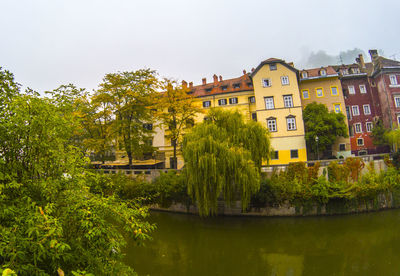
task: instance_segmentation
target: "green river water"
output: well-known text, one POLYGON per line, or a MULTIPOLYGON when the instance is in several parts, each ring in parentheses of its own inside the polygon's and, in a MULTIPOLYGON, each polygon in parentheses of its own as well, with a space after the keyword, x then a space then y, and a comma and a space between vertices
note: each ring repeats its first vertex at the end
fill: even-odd
POLYGON ((283 275, 287 276, 308 275, 384 275, 400 275, 400 210, 390 210, 381 212, 352 215, 317 217, 274 218, 262 217, 224 217, 202 218, 192 215, 152 212, 150 220, 157 224, 157 230, 152 234, 153 240, 146 242, 146 247, 128 246, 126 260, 140 275, 283 275))

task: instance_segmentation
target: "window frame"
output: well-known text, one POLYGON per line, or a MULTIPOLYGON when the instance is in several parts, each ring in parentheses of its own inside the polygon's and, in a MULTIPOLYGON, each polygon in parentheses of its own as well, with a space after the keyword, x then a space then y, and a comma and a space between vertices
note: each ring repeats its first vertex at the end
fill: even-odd
POLYGON ((363 132, 362 129, 362 124, 360 123, 355 123, 354 125, 354 129, 355 133, 362 133, 363 132), (359 126, 359 131, 357 131, 357 126, 359 126))
POLYGON ((310 97, 309 93, 309 89, 303 89, 301 90, 302 94, 302 98, 305 99, 309 99, 310 97), (304 97, 304 93, 306 90, 307 94, 307 97, 304 97))
POLYGON ((322 76, 326 76, 327 74, 327 73, 326 69, 322 69, 319 71, 321 77, 322 76))
POLYGON ((225 98, 223 99, 219 99, 218 101, 218 105, 221 106, 227 105, 227 99, 225 98), (222 103, 223 102, 225 103, 222 103))
POLYGON ((342 112, 341 103, 334 103, 333 105, 335 113, 341 113, 342 112), (338 105, 339 107, 339 111, 336 110, 336 106, 338 105))
POLYGON ((249 103, 255 103, 255 96, 250 96, 249 98, 248 96, 249 103))
POLYGON ((366 94, 367 92, 366 85, 364 84, 360 84, 359 87, 361 95, 362 94, 366 94))
POLYGON ((321 98, 325 96, 324 95, 323 87, 317 87, 316 89, 315 87, 316 96, 317 98, 321 98), (318 96, 318 90, 321 90, 321 96, 318 96))
POLYGON ((348 85, 348 88, 349 94, 353 95, 356 94, 355 87, 354 85, 348 85), (351 89, 353 92, 354 93, 351 93, 351 89))
POLYGON ((361 138, 357 138, 356 141, 356 145, 359 146, 364 146, 364 139, 360 137, 361 138), (359 141, 362 141, 362 144, 359 144, 359 141))
POLYGON ((270 132, 277 132, 277 122, 276 118, 272 117, 268 118, 267 119, 267 128, 269 131, 270 132), (274 130, 271 130, 270 125, 270 124, 268 123, 273 122, 272 126, 274 127, 274 130))
POLYGON ((334 97, 339 96, 338 86, 332 86, 330 87, 331 95, 332 96, 336 96, 334 97), (333 93, 333 88, 337 89, 336 90, 336 94, 333 93))
POLYGON ((364 115, 371 115, 371 109, 369 104, 364 104, 363 107, 363 111, 364 115), (368 113, 364 112, 366 111, 365 108, 368 107, 368 113))
POLYGON ((279 160, 279 151, 273 151, 273 153, 271 157, 271 160, 279 160))
POLYGON ((373 127, 373 123, 371 122, 366 122, 366 127, 365 125, 366 129, 366 132, 372 132, 373 127))
POLYGON ((271 110, 275 109, 274 101, 274 97, 272 96, 268 96, 270 97, 264 97, 265 109, 267 110, 271 110), (271 99, 272 101, 272 108, 268 108, 267 105, 267 99, 271 99))
POLYGON ((293 99, 293 95, 291 94, 289 95, 283 95, 283 100, 285 109, 286 108, 290 108, 294 107, 293 99), (289 103, 288 101, 289 105, 288 106, 286 100, 286 99, 290 99, 289 103))
POLYGON ((272 86, 271 79, 269 78, 262 78, 262 86, 263 88, 267 88, 272 86), (268 83, 268 85, 265 85, 265 81, 269 82, 268 83))
POLYGON ((281 83, 283 86, 290 85, 289 76, 281 76, 281 83), (286 80, 285 82, 283 81, 286 80))
POLYGON ((256 112, 252 112, 251 115, 252 120, 257 122, 257 113, 256 112))
POLYGON ((287 132, 288 131, 293 131, 297 130, 297 126, 296 119, 294 116, 290 116, 286 117, 287 132), (294 126, 294 128, 291 128, 290 125, 293 124, 294 126), (288 121, 290 120, 294 120, 292 122, 288 121))
POLYGON ((345 151, 346 151, 346 144, 344 143, 340 143, 339 146, 339 151, 345 151), (341 148, 341 147, 343 144, 344 148, 343 150, 341 148))
POLYGON ((353 105, 352 107, 351 105, 352 111, 353 118, 355 116, 359 116, 360 114, 359 106, 357 105, 353 105), (355 114, 354 111, 355 109, 353 108, 356 108, 358 114, 355 114))
POLYGON ((211 106, 211 101, 209 100, 207 101, 203 101, 203 108, 210 108, 211 106), (207 104, 208 102, 208 106, 207 104))
POLYGON ((394 99, 394 104, 396 108, 400 108, 400 95, 396 95, 392 98, 394 99), (397 98, 398 101, 396 101, 397 98))
POLYGON ((299 154, 298 149, 291 149, 290 152, 290 158, 293 159, 298 159, 299 158, 299 154), (294 153, 296 153, 296 154, 295 158, 294 155, 293 157, 294 153))
POLYGON ((303 79, 308 78, 308 72, 304 71, 302 73, 302 77, 303 79))
POLYGON ((394 74, 390 75, 389 76, 390 85, 398 85, 397 78, 398 77, 394 74), (391 81, 394 80, 393 82, 391 81))
POLYGON ((233 98, 229 98, 229 104, 231 105, 238 104, 238 97, 231 97, 233 98))
POLYGON ((273 63, 269 64, 269 67, 270 71, 276 71, 277 69, 277 64, 276 63, 273 63))

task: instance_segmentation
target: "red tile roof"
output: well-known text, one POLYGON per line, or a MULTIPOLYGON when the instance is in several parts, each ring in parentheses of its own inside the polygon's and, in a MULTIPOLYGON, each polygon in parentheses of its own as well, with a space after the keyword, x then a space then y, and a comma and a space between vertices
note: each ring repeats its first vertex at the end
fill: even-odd
POLYGON ((320 71, 321 69, 325 69, 326 71, 326 76, 335 75, 337 75, 337 73, 333 67, 331 66, 326 66, 328 67, 323 67, 308 69, 303 70, 300 72, 307 72, 308 77, 306 78, 320 77, 324 77, 320 75, 320 71))
POLYGON ((207 96, 220 94, 236 92, 245 91, 253 91, 252 81, 247 73, 240 77, 231 79, 223 80, 217 80, 213 82, 204 85, 192 86, 191 90, 194 96, 197 97, 207 96), (236 87, 237 84, 240 87, 236 87))

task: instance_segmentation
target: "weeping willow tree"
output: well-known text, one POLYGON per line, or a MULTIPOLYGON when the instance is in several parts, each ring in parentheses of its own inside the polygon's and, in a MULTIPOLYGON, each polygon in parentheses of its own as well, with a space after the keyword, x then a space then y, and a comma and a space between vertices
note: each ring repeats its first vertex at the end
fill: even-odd
POLYGON ((185 136, 182 149, 185 162, 184 172, 188 183, 188 193, 197 204, 200 215, 206 216, 217 212, 218 198, 223 197, 226 203, 231 204, 233 200, 240 198, 243 211, 247 208, 252 194, 258 191, 259 187, 261 165, 263 160, 268 160, 271 151, 268 131, 257 122, 245 122, 242 115, 237 111, 223 111, 219 109, 209 111, 209 120, 195 126, 192 131, 185 136))

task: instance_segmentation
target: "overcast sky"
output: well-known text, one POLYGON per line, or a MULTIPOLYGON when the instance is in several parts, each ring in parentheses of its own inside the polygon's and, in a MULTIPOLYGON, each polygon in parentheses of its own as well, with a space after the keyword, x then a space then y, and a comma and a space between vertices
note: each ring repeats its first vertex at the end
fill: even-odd
POLYGON ((395 53, 400 60, 400 25, 399 20, 400 0, 340 0, 332 1, 310 0, 261 1, 255 0, 203 0, 199 1, 185 0, 27 0, 0 0, 0 66, 13 72, 18 82, 39 92, 55 89, 60 85, 71 83, 89 90, 96 89, 105 74, 120 71, 132 71, 146 67, 157 70, 161 77, 169 77, 199 84, 204 76, 211 82, 213 74, 222 75, 224 79, 241 76, 243 69, 249 70, 271 56, 293 62, 298 69, 310 66, 309 57, 318 53, 336 59, 339 52, 359 48, 368 54, 368 49, 381 49, 388 58, 395 53))

